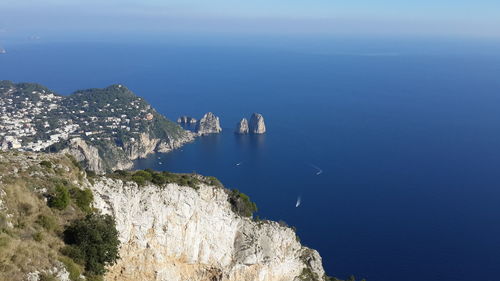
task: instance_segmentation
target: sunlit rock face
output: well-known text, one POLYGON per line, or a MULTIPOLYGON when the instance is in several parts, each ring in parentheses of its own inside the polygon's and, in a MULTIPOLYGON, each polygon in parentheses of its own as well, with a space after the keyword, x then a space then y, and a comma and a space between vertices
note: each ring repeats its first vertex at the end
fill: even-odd
POLYGON ((266 132, 266 128, 264 118, 261 114, 255 113, 253 114, 252 114, 249 125, 250 132, 254 134, 263 134, 266 132))
POLYGON ((220 125, 219 117, 215 116, 212 112, 209 112, 204 115, 196 124, 196 128, 195 130, 197 134, 201 136, 209 134, 219 133, 223 130, 222 129, 220 125))
POLYGON ((246 118, 242 118, 237 124, 235 131, 236 134, 248 134, 249 132, 249 127, 248 122, 246 118))
POLYGON ((198 190, 188 187, 171 184, 160 186, 150 185, 139 187, 134 183, 123 183, 122 181, 103 178, 91 186, 95 197, 94 206, 104 213, 111 214, 115 217, 121 241, 120 260, 110 268, 105 277, 106 281, 134 281, 138 280, 185 281, 215 280, 222 281, 250 280, 267 281, 296 281, 303 280, 304 272, 308 272, 318 280, 323 280, 324 272, 319 254, 314 250, 302 246, 292 229, 270 221, 257 221, 237 215, 231 209, 227 193, 220 187, 200 185, 198 190))

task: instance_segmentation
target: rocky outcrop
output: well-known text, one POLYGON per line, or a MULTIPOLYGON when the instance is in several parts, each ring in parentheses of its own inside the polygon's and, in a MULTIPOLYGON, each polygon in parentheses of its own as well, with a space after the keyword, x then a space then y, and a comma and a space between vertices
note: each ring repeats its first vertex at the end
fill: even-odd
POLYGON ((220 124, 219 117, 215 116, 212 112, 209 112, 204 115, 196 124, 196 128, 195 130, 198 135, 201 136, 209 134, 219 133, 223 130, 220 126, 220 124))
POLYGON ((69 141, 69 146, 62 150, 63 153, 67 153, 73 156, 78 162, 82 162, 86 164, 87 169, 94 171, 99 172, 104 170, 104 166, 98 150, 97 148, 91 145, 88 145, 85 141, 80 138, 74 138, 69 141))
POLYGON ((67 147, 62 150, 62 152, 71 154, 78 162, 82 162, 87 169, 95 172, 101 174, 111 170, 126 170, 132 168, 133 164, 133 160, 147 157, 150 153, 160 152, 165 153, 177 148, 194 139, 194 134, 190 132, 186 132, 182 137, 170 138, 167 136, 163 139, 153 138, 147 133, 141 133, 139 139, 131 139, 123 144, 123 148, 111 142, 101 144, 102 152, 96 147, 89 144, 84 140, 80 138, 76 138, 70 139, 67 147))
POLYGON ((127 155, 128 159, 133 159, 144 158, 150 153, 154 152, 160 141, 160 139, 152 138, 147 133, 143 133, 139 135, 139 139, 134 139, 124 144, 124 149, 127 155))
POLYGON ((256 134, 263 134, 266 132, 266 128, 264 120, 264 118, 261 114, 255 113, 253 113, 250 120, 249 127, 251 133, 256 134))
POLYGON ((192 117, 186 116, 182 116, 177 119, 177 121, 178 123, 183 124, 195 124, 197 123, 197 119, 192 117))
POLYGON ((94 207, 115 217, 121 243, 120 255, 121 259, 111 267, 105 277, 105 281, 213 281, 244 281, 248 280, 271 281, 295 281, 304 280, 304 273, 315 278, 306 280, 323 280, 325 274, 321 262, 321 258, 317 252, 301 245, 294 231, 275 222, 256 222, 249 218, 240 217, 233 212, 226 193, 222 188, 204 185, 200 185, 199 189, 171 184, 160 187, 153 185, 139 187, 134 183, 123 183, 122 181, 103 178, 91 186, 94 196, 94 207))
POLYGON ((249 133, 249 129, 248 122, 246 118, 242 118, 237 124, 235 131, 236 134, 247 134, 249 133))

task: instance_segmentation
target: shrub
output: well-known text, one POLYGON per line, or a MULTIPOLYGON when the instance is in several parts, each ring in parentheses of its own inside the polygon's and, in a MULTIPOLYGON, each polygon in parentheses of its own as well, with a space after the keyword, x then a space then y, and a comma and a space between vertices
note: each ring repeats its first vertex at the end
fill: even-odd
POLYGON ((40 232, 35 232, 37 233, 33 234, 33 240, 34 240, 38 242, 42 241, 43 239, 43 234, 40 232))
POLYGON ((36 221, 37 225, 38 224, 44 228, 48 231, 52 231, 56 229, 57 227, 57 223, 56 219, 52 216, 43 215, 39 215, 36 221))
POLYGON ((114 264, 118 257, 118 248, 119 244, 118 235, 114 219, 110 215, 89 214, 85 218, 73 221, 64 232, 64 241, 71 247, 66 247, 62 252, 76 261, 80 261, 85 267, 86 272, 95 275, 101 275, 105 273, 105 266, 114 264))
POLYGON ((81 281, 80 275, 82 274, 82 270, 72 259, 63 256, 59 258, 59 262, 60 260, 64 265, 69 274, 69 276, 70 280, 75 281, 81 281))
POLYGON ((49 161, 43 160, 45 161, 41 161, 40 164, 42 166, 49 169, 52 168, 52 163, 49 161))
POLYGON ((41 273, 39 276, 39 281, 58 281, 58 277, 57 279, 53 274, 47 273, 41 273))
POLYGON ((151 170, 139 170, 134 173, 134 176, 139 177, 141 177, 145 179, 143 180, 150 181, 152 180, 152 175, 151 170))
POLYGON ((251 201, 249 197, 245 194, 240 192, 236 189, 234 189, 230 191, 229 192, 228 200, 232 207, 232 210, 236 213, 243 216, 248 217, 252 217, 253 213, 257 211, 257 207, 255 203, 251 201))
POLYGON ((61 210, 64 210, 68 205, 70 201, 70 196, 68 190, 65 186, 61 185, 57 186, 54 193, 50 195, 48 202, 49 207, 54 208, 61 210))
POLYGON ((75 187, 70 190, 71 197, 79 208, 86 213, 90 213, 92 211, 91 204, 93 200, 93 195, 91 190, 87 188, 82 190, 76 187, 75 187))
POLYGON ((223 185, 216 177, 210 176, 208 177, 207 178, 207 183, 212 186, 223 187, 223 185))
POLYGON ((67 154, 66 155, 70 160, 74 166, 78 168, 79 170, 83 170, 83 168, 80 162, 76 160, 76 159, 73 155, 67 154))
POLYGON ((87 177, 91 177, 92 178, 97 176, 96 172, 95 172, 91 170, 86 170, 87 177))
POLYGON ((69 257, 76 263, 83 266, 85 265, 85 257, 78 247, 71 245, 66 245, 61 249, 61 253, 66 256, 69 257))

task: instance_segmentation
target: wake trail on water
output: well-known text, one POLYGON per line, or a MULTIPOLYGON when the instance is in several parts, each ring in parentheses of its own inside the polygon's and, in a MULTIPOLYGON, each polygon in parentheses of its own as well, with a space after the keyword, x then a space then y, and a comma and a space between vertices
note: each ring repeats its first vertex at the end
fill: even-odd
POLYGON ((305 163, 307 164, 313 168, 316 169, 316 175, 319 175, 323 173, 323 170, 317 166, 313 164, 309 163, 305 163))

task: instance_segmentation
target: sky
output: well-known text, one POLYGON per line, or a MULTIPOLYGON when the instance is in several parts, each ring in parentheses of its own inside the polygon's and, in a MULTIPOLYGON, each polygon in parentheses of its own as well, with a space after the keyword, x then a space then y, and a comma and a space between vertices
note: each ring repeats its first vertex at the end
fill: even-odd
POLYGON ((0 40, 7 38, 37 38, 51 36, 71 36, 77 34, 127 34, 132 36, 137 34, 190 33, 286 34, 317 34, 359 36, 430 36, 487 37, 500 38, 500 0, 325 0, 251 0, 244 1, 228 0, 58 0, 0 0, 0 40))

